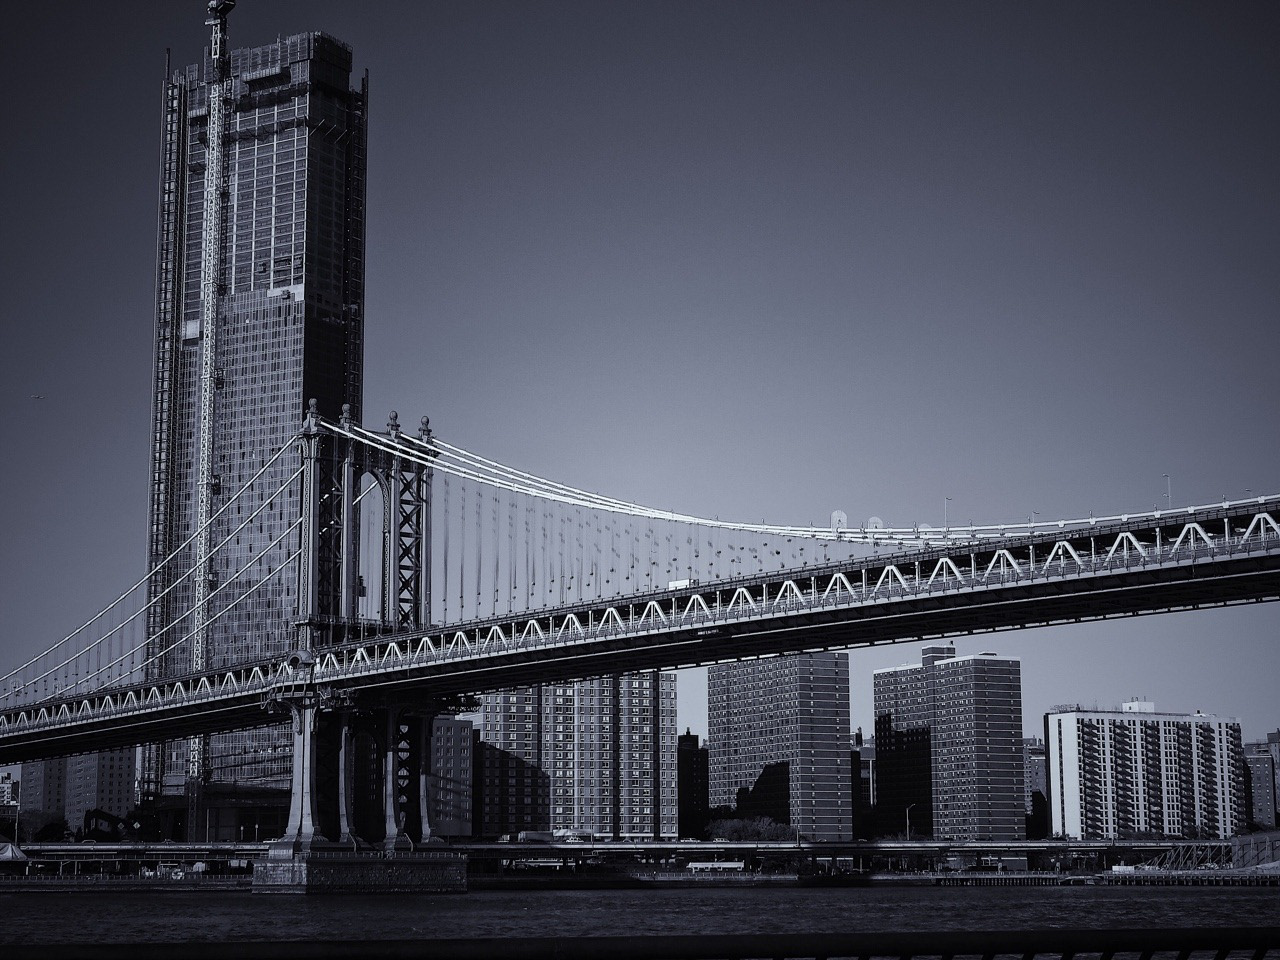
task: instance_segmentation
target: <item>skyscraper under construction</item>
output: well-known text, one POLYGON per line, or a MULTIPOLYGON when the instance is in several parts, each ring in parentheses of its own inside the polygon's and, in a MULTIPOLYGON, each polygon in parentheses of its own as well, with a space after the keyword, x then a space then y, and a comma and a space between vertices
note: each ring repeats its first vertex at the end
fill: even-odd
MULTIPOLYGON (((367 76, 351 87, 352 51, 324 33, 304 33, 233 52, 220 49, 233 0, 210 3, 213 41, 202 62, 174 72, 165 81, 160 183, 149 558, 150 570, 173 557, 152 579, 149 635, 156 676, 285 654, 290 648, 297 587, 294 577, 275 575, 296 545, 288 530, 301 513, 294 485, 245 524, 248 509, 217 510, 269 463, 260 479, 266 489, 281 487, 297 466, 289 455, 270 461, 298 430, 308 398, 317 398, 321 412, 336 417, 345 403, 358 422, 362 400, 367 76), (231 540, 207 562, 200 543, 219 544, 231 540)), ((190 791, 193 778, 206 786, 224 784, 287 788, 289 762, 279 727, 216 736, 199 749, 185 743, 144 750, 143 794, 170 797, 190 791)), ((206 808, 194 830, 213 839, 252 838, 245 824, 206 808)))

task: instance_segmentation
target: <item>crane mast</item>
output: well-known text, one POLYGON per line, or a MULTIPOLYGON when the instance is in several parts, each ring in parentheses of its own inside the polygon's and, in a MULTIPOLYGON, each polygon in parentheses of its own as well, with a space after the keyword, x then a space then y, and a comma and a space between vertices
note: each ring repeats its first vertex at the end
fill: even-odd
MULTIPOLYGON (((195 548, 196 571, 190 670, 197 673, 206 669, 209 613, 206 609, 215 580, 210 557, 212 505, 220 485, 215 469, 216 396, 220 387, 219 350, 219 322, 225 290, 225 240, 229 177, 226 150, 229 138, 232 86, 226 22, 236 0, 209 0, 207 26, 211 27, 210 55, 212 74, 207 83, 207 127, 201 243, 201 274, 199 426, 197 480, 197 532, 195 548)), ((195 812, 208 763, 208 739, 196 737, 189 742, 188 767, 189 813, 195 812)), ((188 822, 188 832, 191 836, 196 824, 188 822)))

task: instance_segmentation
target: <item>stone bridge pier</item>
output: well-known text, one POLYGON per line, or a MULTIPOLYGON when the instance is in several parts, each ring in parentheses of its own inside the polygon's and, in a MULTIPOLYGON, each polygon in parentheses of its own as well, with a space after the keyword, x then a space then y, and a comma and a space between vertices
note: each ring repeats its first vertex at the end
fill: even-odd
POLYGON ((344 703, 324 704, 322 695, 305 695, 286 702, 292 721, 293 768, 290 813, 285 835, 268 844, 266 856, 254 864, 254 892, 460 892, 466 890, 466 859, 431 836, 429 792, 431 719, 436 711, 428 704, 391 703, 361 708, 344 703))
POLYGON ((429 705, 396 703, 361 709, 346 704, 325 708, 310 700, 289 702, 293 733, 293 766, 290 813, 285 835, 270 845, 271 858, 304 856, 313 849, 381 852, 386 855, 415 850, 432 841, 429 795, 431 721, 435 712, 429 705))

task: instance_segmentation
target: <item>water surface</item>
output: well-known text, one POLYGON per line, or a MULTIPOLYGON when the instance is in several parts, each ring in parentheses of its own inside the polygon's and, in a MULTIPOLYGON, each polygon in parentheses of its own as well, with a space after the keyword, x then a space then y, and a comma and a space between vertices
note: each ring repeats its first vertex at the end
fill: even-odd
POLYGON ((0 895, 0 942, 16 943, 354 939, 359 940, 489 937, 600 936, 716 933, 840 933, 870 931, 1035 929, 1061 927, 1105 928, 1274 926, 1280 923, 1280 888, 1182 888, 1096 887, 658 889, 583 891, 484 891, 458 895, 326 896, 256 896, 246 893, 21 893, 0 895))

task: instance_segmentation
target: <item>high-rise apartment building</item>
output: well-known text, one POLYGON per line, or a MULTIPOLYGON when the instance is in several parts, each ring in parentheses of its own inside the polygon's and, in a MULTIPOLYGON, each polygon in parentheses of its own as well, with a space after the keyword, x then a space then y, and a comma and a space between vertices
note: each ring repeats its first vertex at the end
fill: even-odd
POLYGON ((94 810, 101 810, 117 817, 122 817, 136 805, 136 750, 127 748, 75 756, 66 759, 64 808, 69 825, 74 830, 82 824, 85 813, 94 810))
POLYGON ((1052 833, 1083 839, 1120 838, 1148 832, 1175 837, 1227 839, 1244 825, 1246 814, 1243 749, 1239 722, 1204 714, 1157 714, 1154 703, 1132 700, 1114 712, 1060 707, 1045 715, 1052 833))
MULTIPOLYGON (((345 403, 358 421, 362 396, 367 78, 351 88, 351 48, 323 33, 306 33, 230 53, 229 120, 221 142, 226 160, 223 239, 212 276, 204 263, 205 175, 210 137, 220 138, 209 122, 212 58, 177 71, 166 81, 160 188, 149 553, 150 568, 177 554, 151 582, 150 647, 153 675, 179 674, 192 668, 192 618, 180 619, 195 601, 195 544, 202 430, 210 432, 213 513, 256 474, 296 432, 309 398, 317 398, 321 414, 336 418, 345 403), (211 315, 214 319, 213 419, 202 425, 203 343, 212 332, 202 328, 211 315)), ((212 520, 210 543, 230 542, 215 554, 206 589, 221 591, 206 612, 205 661, 212 668, 250 658, 283 655, 292 645, 290 621, 297 603, 295 578, 272 575, 293 549, 285 533, 301 511, 295 494, 286 492, 247 524, 243 505, 212 520)), ((289 758, 278 727, 213 737, 206 772, 215 781, 286 788, 289 758)), ((188 776, 186 744, 171 744, 167 750, 144 750, 144 789, 150 794, 180 792, 188 776)), ((274 491, 298 466, 287 455, 268 468, 259 483, 274 491)))
POLYGON ((448 716, 437 716, 431 723, 430 751, 431 755, 430 773, 428 779, 429 820, 433 836, 456 838, 472 836, 474 744, 473 740, 474 726, 471 720, 448 716))
POLYGON ((987 652, 957 657, 951 644, 924 647, 921 664, 881 669, 873 674, 873 694, 876 723, 877 811, 882 833, 964 840, 1013 840, 1025 837, 1025 778, 1022 733, 1020 661, 987 652))
POLYGON ((83 825, 85 812, 100 810, 121 818, 136 805, 136 751, 130 747, 23 764, 20 816, 33 833, 52 821, 63 818, 73 833, 83 825))
POLYGON ((1043 839, 1049 835, 1048 786, 1047 753, 1043 740, 1038 737, 1024 739, 1024 783, 1025 810, 1027 829, 1027 839, 1043 839))
POLYGON ((876 671, 873 675, 873 703, 875 730, 877 774, 877 832, 882 836, 932 837, 933 830, 932 728, 935 702, 933 664, 955 653, 953 645, 924 647, 921 666, 908 665, 876 671))
POLYGON ((1047 754, 1044 742, 1040 737, 1024 738, 1024 781, 1025 809, 1027 813, 1031 813, 1033 796, 1037 791, 1046 797, 1048 791, 1047 768, 1047 754))
POLYGON ((685 734, 678 736, 677 753, 678 832, 681 839, 703 839, 709 820, 709 756, 708 749, 698 736, 687 729, 685 734))
POLYGON ((528 830, 550 831, 550 777, 541 765, 541 688, 532 687, 501 691, 484 697, 482 726, 474 731, 472 836, 477 838, 494 839, 528 830))
POLYGON ((583 831, 602 838, 674 838, 677 832, 676 705, 675 674, 647 671, 563 684, 521 688, 483 695, 482 738, 485 744, 477 787, 481 794, 481 835, 490 836, 530 829, 583 831))
POLYGON ((65 793, 67 757, 48 760, 22 763, 20 778, 22 787, 19 805, 19 817, 29 835, 33 836, 52 821, 65 818, 65 793))
POLYGON ((1276 763, 1270 753, 1265 750, 1265 744, 1245 744, 1245 759, 1250 779, 1249 806, 1249 817, 1250 823, 1264 829, 1274 829, 1277 825, 1276 763))
POLYGON ((739 797, 750 798, 753 814, 766 813, 778 822, 790 824, 803 837, 814 840, 848 840, 852 838, 852 786, 849 731, 850 709, 848 658, 844 652, 819 653, 715 665, 708 668, 708 702, 709 800, 711 807, 739 806, 739 797))
MULTIPOLYGON (((1268 732, 1264 740, 1248 743, 1244 747, 1252 781, 1252 803, 1255 813, 1261 812, 1265 816, 1267 797, 1271 797, 1271 823, 1273 827, 1280 826, 1280 730, 1268 732), (1270 789, 1266 783, 1264 770, 1267 765, 1261 757, 1269 757, 1271 761, 1272 777, 1270 789)), ((1262 821, 1255 816, 1255 821, 1262 825, 1262 821)))
POLYGON ((860 726, 853 734, 851 757, 853 835, 855 839, 873 839, 876 835, 876 750, 874 737, 864 740, 860 726))

